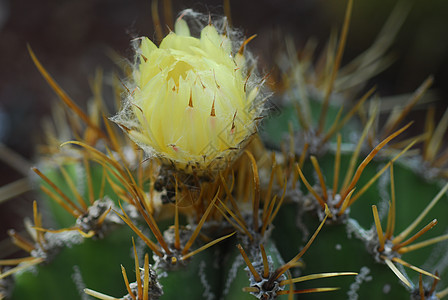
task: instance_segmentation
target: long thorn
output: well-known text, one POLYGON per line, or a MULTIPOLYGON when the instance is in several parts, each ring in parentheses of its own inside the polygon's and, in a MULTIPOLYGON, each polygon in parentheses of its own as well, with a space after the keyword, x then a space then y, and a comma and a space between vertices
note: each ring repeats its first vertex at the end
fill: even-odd
POLYGON ((344 200, 343 199, 342 205, 339 212, 338 211, 338 216, 341 216, 352 203, 351 199, 353 194, 356 189, 357 188, 353 188, 349 193, 344 200))
MULTIPOLYGON (((395 244, 392 248, 392 250, 396 251, 403 247, 408 245, 420 237, 435 226, 438 222, 437 219, 434 219, 428 224, 418 232, 407 240, 398 244, 395 244)), ((394 241, 391 242, 394 243, 394 241)))
POLYGON ((153 21, 153 23, 156 35, 156 39, 160 42, 162 40, 163 36, 162 26, 161 23, 158 10, 158 0, 152 0, 151 5, 151 13, 153 21))
POLYGON ((394 174, 393 163, 391 163, 390 168, 390 176, 391 196, 391 202, 388 214, 387 224, 385 236, 385 240, 389 240, 392 236, 395 228, 396 212, 395 187, 394 178, 394 174))
POLYGON ((391 140, 400 134, 408 128, 412 123, 413 122, 409 123, 405 126, 395 132, 385 139, 375 147, 363 161, 359 166, 350 184, 346 190, 345 190, 344 194, 343 199, 349 191, 354 188, 362 173, 365 168, 369 163, 384 146, 391 140))
POLYGON ((422 274, 435 278, 436 280, 440 280, 441 279, 437 276, 426 271, 422 269, 412 265, 401 259, 397 257, 393 257, 395 258, 392 258, 392 261, 399 263, 402 265, 412 269, 413 270, 422 274))
POLYGON ((283 188, 283 192, 281 198, 276 207, 273 213, 272 214, 270 219, 267 225, 272 224, 272 223, 279 211, 282 205, 286 194, 286 189, 287 185, 286 178, 284 184, 283 188))
POLYGON ((266 252, 263 245, 261 243, 260 246, 260 251, 262 256, 263 266, 263 278, 268 278, 269 274, 269 266, 267 257, 266 252))
MULTIPOLYGON (((232 189, 228 187, 228 186, 222 174, 223 173, 219 173, 220 179, 221 177, 222 184, 229 200, 232 206, 234 211, 239 218, 242 223, 243 223, 246 228, 247 226, 247 225, 244 219, 232 194, 232 189)), ((233 176, 232 176, 234 180, 234 176, 232 173, 233 176)))
POLYGON ((180 250, 180 242, 179 225, 179 221, 178 202, 178 197, 179 199, 178 190, 178 181, 176 176, 175 178, 175 211, 174 228, 175 236, 174 247, 178 250, 180 250))
MULTIPOLYGON (((324 287, 320 288, 314 288, 299 290, 294 290, 293 293, 294 294, 316 293, 319 292, 326 292, 335 291, 341 289, 338 287, 324 287)), ((290 291, 284 290, 279 290, 281 291, 277 291, 277 295, 285 295, 289 293, 290 293, 290 291)))
POLYGON ((81 206, 83 210, 82 212, 85 213, 87 212, 88 207, 80 193, 79 194, 78 189, 70 176, 63 166, 60 166, 59 169, 61 172, 63 176, 65 181, 70 189, 70 190, 78 202, 81 206))
POLYGON ((410 288, 412 288, 412 286, 408 279, 404 276, 392 262, 392 261, 387 258, 383 257, 385 258, 383 258, 386 264, 400 280, 404 283, 410 288))
POLYGON ((436 128, 434 132, 428 145, 427 152, 427 158, 430 162, 434 160, 441 145, 443 140, 443 137, 447 130, 448 126, 448 108, 443 115, 436 128))
POLYGON ((253 276, 256 282, 260 282, 262 279, 258 272, 256 271, 251 262, 249 258, 243 248, 239 243, 237 246, 245 262, 253 276))
POLYGON ((29 45, 27 45, 28 51, 34 63, 41 74, 53 90, 66 105, 87 124, 91 128, 101 137, 105 139, 108 143, 108 140, 103 131, 96 125, 92 121, 76 104, 54 80, 51 76, 42 65, 34 53, 29 45))
POLYGON ((307 153, 309 146, 310 146, 308 142, 306 142, 303 147, 301 154, 299 158, 299 162, 298 163, 300 167, 301 168, 302 168, 307 155, 307 153))
POLYGON ((94 297, 98 299, 105 300, 119 300, 121 299, 110 296, 107 295, 87 288, 83 289, 84 293, 90 296, 94 297))
POLYGON ((23 270, 25 270, 33 266, 41 263, 45 261, 45 259, 43 258, 35 258, 32 261, 23 263, 3 273, 0 273, 0 280, 9 276, 15 273, 17 273, 23 270))
POLYGON ((216 239, 206 244, 195 250, 190 252, 185 255, 182 256, 182 260, 185 260, 192 256, 193 256, 202 251, 222 241, 223 240, 228 238, 234 235, 236 233, 234 232, 232 233, 227 235, 216 239))
POLYGON ((400 243, 404 238, 409 235, 412 230, 420 223, 427 214, 436 204, 445 194, 448 189, 448 182, 441 190, 433 199, 430 203, 419 216, 415 219, 413 223, 409 225, 406 229, 397 236, 394 238, 393 243, 396 244, 400 243))
MULTIPOLYGON (((440 280, 434 279, 433 283, 429 292, 430 295, 432 295, 435 290, 437 285, 439 281, 440 280)), ((439 276, 439 275, 438 271, 435 271, 435 275, 438 276, 439 276)))
POLYGON ((148 300, 149 285, 150 281, 149 274, 149 257, 147 253, 146 252, 144 259, 144 274, 143 293, 143 300, 148 300))
MULTIPOLYGON (((235 221, 241 228, 243 231, 243 233, 247 235, 251 241, 253 240, 253 236, 247 228, 237 217, 223 202, 218 199, 219 202, 225 210, 235 221)), ((220 207, 216 205, 217 209, 218 208, 220 207)))
POLYGON ((350 119, 356 112, 363 103, 372 95, 376 88, 377 87, 373 87, 368 91, 367 91, 355 105, 340 122, 336 123, 329 129, 327 133, 323 139, 323 143, 329 140, 335 132, 339 131, 350 119))
POLYGON ((341 134, 339 133, 337 137, 337 148, 335 157, 334 170, 333 183, 333 187, 332 194, 333 198, 336 196, 338 188, 339 180, 340 165, 341 151, 341 134))
POLYGON ((182 255, 185 255, 193 244, 196 239, 199 233, 211 210, 214 206, 217 199, 218 199, 219 189, 213 199, 210 203, 203 215, 197 225, 193 233, 188 241, 185 245, 182 251, 182 255))
POLYGON ((267 212, 269 204, 271 198, 273 182, 274 178, 276 165, 275 156, 275 152, 272 152, 272 165, 270 177, 266 194, 264 201, 263 208, 262 219, 265 219, 267 212))
POLYGON ((121 269, 123 278, 125 282, 125 285, 129 295, 130 295, 133 300, 137 300, 137 299, 131 289, 127 275, 124 267, 121 264, 121 269))
POLYGON ((375 103, 372 114, 363 130, 355 149, 350 159, 349 165, 347 169, 343 183, 341 189, 341 194, 343 194, 347 187, 355 169, 355 166, 361 150, 361 147, 377 115, 378 109, 377 103, 375 103))
POLYGON ((160 251, 159 247, 152 241, 148 238, 135 226, 131 220, 127 215, 124 210, 121 206, 121 203, 119 203, 123 213, 123 215, 114 210, 115 213, 143 240, 154 253, 160 257, 164 257, 160 251))
POLYGON ((379 252, 381 252, 384 250, 385 240, 383 233, 383 231, 381 226, 381 222, 379 218, 378 211, 376 205, 372 205, 372 209, 374 218, 375 225, 377 232, 380 247, 378 249, 379 252))
POLYGON ((321 229, 325 223, 328 216, 327 214, 319 226, 316 230, 313 235, 301 251, 293 258, 287 263, 277 269, 273 274, 270 279, 277 280, 284 272, 288 270, 295 265, 295 264, 305 253, 309 248, 317 236, 321 229))
POLYGON ((77 215, 81 215, 81 211, 82 213, 84 211, 76 205, 62 190, 58 187, 46 176, 39 170, 33 166, 32 170, 48 184, 51 186, 56 193, 60 195, 73 210, 73 212, 77 215))
POLYGON ((318 202, 321 207, 324 208, 325 206, 325 202, 319 194, 314 190, 305 177, 300 168, 298 164, 296 164, 297 169, 301 178, 303 183, 304 183, 310 193, 312 193, 315 198, 318 202))
POLYGON ((376 182, 376 181, 390 166, 393 163, 411 148, 416 142, 414 139, 405 149, 404 149, 398 154, 394 157, 393 157, 391 161, 387 164, 378 172, 372 177, 369 180, 359 191, 352 199, 350 205, 352 205, 359 197, 365 193, 372 184, 376 182))
POLYGON ((442 241, 448 240, 448 234, 446 234, 441 236, 440 236, 423 241, 409 246, 403 247, 401 247, 398 251, 398 253, 402 254, 416 250, 442 241))
POLYGON ((433 76, 429 76, 419 87, 414 93, 410 100, 406 105, 405 107, 400 110, 400 115, 393 119, 394 120, 389 120, 386 123, 384 133, 388 134, 394 130, 405 117, 411 110, 429 88, 432 84, 434 80, 433 76))
POLYGON ((297 278, 280 281, 279 285, 282 286, 293 283, 295 283, 312 280, 317 279, 334 277, 339 276, 345 276, 350 275, 355 276, 359 274, 355 272, 333 272, 331 273, 324 273, 314 274, 303 276, 297 277, 297 278))
POLYGON ((422 275, 420 272, 419 277, 419 290, 420 298, 421 300, 425 300, 424 289, 423 284, 422 275))
POLYGON ((324 103, 322 104, 322 108, 319 120, 319 124, 318 131, 320 134, 323 130, 325 125, 326 116, 329 104, 330 97, 334 87, 334 83, 341 63, 347 39, 348 32, 350 24, 350 20, 352 11, 353 4, 353 0, 348 0, 343 26, 341 32, 341 37, 338 46, 336 57, 334 62, 330 80, 327 86, 325 93, 324 103))
POLYGON ((327 189, 323 174, 321 170, 318 162, 315 156, 311 156, 310 158, 312 162, 314 168, 318 176, 320 184, 322 190, 323 198, 323 199, 326 203, 328 199, 327 189))
POLYGON ((95 200, 94 194, 93 183, 91 174, 90 165, 87 158, 84 155, 83 157, 83 161, 86 177, 87 185, 88 187, 89 203, 92 205, 95 200))
POLYGON ((259 230, 258 217, 260 197, 260 185, 259 180, 258 169, 254 156, 247 150, 245 150, 245 154, 250 158, 252 168, 254 185, 253 202, 252 201, 253 207, 253 222, 254 228, 252 229, 256 232, 260 231, 259 230))

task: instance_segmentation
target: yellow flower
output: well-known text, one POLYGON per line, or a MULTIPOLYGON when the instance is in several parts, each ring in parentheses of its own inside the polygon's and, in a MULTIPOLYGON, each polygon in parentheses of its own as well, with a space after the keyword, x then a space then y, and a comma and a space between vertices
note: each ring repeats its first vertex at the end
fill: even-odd
POLYGON ((219 33, 215 25, 209 24, 202 28, 199 39, 190 35, 190 29, 185 20, 179 18, 175 25, 175 31, 168 34, 157 47, 152 41, 144 37, 137 52, 138 57, 132 80, 135 88, 120 118, 116 119, 117 123, 125 125, 131 138, 150 155, 160 157, 162 161, 188 173, 194 172, 213 171, 224 166, 233 159, 247 140, 256 130, 255 120, 259 115, 261 106, 254 104, 260 87, 247 84, 249 77, 243 51, 235 51, 242 43, 238 45, 225 34, 219 33))

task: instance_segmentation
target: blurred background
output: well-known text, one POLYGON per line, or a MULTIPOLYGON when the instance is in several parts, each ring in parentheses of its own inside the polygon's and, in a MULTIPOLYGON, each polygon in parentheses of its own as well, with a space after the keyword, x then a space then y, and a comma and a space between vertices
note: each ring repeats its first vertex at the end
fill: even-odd
MULTIPOLYGON (((89 81, 94 75, 97 68, 101 67, 106 74, 118 69, 107 53, 111 48, 125 58, 133 58, 129 40, 142 35, 154 37, 150 0, 13 0, 0 0, 0 143, 31 162, 35 159, 34 153, 41 133, 41 119, 50 114, 51 106, 58 99, 36 69, 27 52, 27 43, 31 46, 41 62, 63 88, 85 110, 85 102, 91 95, 89 81)), ((436 77, 433 88, 437 93, 440 107, 446 107, 448 96, 448 2, 444 0, 403 0, 412 3, 412 9, 390 51, 396 55, 396 62, 388 69, 371 80, 377 84, 379 93, 384 96, 413 92, 430 73, 436 77)), ((340 30, 347 1, 337 0, 248 0, 244 1, 230 0, 232 21, 234 26, 242 29, 246 36, 259 35, 250 44, 251 51, 258 57, 260 69, 269 72, 275 64, 273 57, 284 45, 284 37, 291 34, 299 47, 311 37, 316 37, 320 48, 324 47, 332 29, 340 30)), ((396 0, 355 0, 351 27, 343 61, 347 62, 370 46, 396 3, 396 0)), ((32 211, 31 201, 36 197, 31 193, 26 193, 11 200, 0 202, 0 258, 8 255, 6 229, 11 228, 22 229, 22 219, 32 211)), ((222 1, 172 1, 174 16, 183 9, 191 8, 204 13, 224 14, 222 1)), ((0 160, 0 187, 20 179, 25 176, 0 160)))

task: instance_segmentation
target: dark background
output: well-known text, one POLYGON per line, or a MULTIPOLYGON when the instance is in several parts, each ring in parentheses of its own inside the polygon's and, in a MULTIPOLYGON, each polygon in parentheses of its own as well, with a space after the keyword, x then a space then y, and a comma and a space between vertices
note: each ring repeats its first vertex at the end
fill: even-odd
MULTIPOLYGON (((142 35, 153 37, 154 33, 151 17, 150 0, 73 0, 0 0, 0 142, 32 162, 40 134, 42 117, 48 115, 56 97, 34 66, 26 50, 27 43, 31 45, 38 58, 68 94, 84 108, 84 103, 91 95, 89 82, 98 67, 103 68, 106 74, 118 69, 107 53, 110 48, 126 58, 132 58, 132 52, 129 42, 131 38, 142 35)), ((411 92, 430 74, 436 75, 433 88, 437 91, 440 107, 446 107, 448 96, 448 5, 446 0, 408 0, 415 4, 391 50, 397 55, 397 60, 392 67, 375 78, 380 94, 384 96, 411 92)), ((346 2, 341 0, 261 0, 241 1, 231 0, 233 25, 244 30, 246 36, 259 35, 250 45, 252 50, 259 58, 260 68, 269 71, 274 65, 273 56, 283 45, 283 36, 292 35, 299 46, 310 37, 317 37, 322 48, 328 38, 331 30, 341 28, 346 2)), ((344 61, 348 61, 370 45, 397 1, 387 0, 355 0, 353 15, 344 61)), ((6 255, 6 228, 21 228, 23 216, 30 213, 34 194, 28 193, 4 203, 0 203, 0 258, 6 255)), ((222 1, 173 1, 173 11, 177 14, 180 10, 191 7, 198 11, 222 14, 222 1)), ((0 160, 0 186, 24 177, 0 160)))

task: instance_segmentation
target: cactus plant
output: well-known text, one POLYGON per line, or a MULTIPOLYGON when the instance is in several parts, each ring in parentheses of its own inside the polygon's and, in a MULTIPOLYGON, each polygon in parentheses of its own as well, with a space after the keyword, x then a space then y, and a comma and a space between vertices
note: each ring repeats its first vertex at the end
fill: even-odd
MULTIPOLYGON (((241 39, 224 18, 205 16, 190 10, 182 11, 171 32, 157 45, 145 38, 135 40, 136 56, 127 70, 128 80, 113 86, 123 100, 120 104, 95 96, 88 113, 79 108, 48 73, 30 47, 29 52, 37 68, 65 105, 68 113, 59 113, 57 127, 47 131, 47 152, 33 169, 42 196, 33 206, 33 221, 27 223, 29 238, 12 230, 8 232, 16 245, 27 252, 30 256, 0 261, 0 297, 15 299, 257 299, 327 298, 336 299, 439 299, 447 295, 447 212, 446 153, 440 145, 448 124, 448 111, 436 127, 432 118, 433 110, 428 108, 426 127, 421 133, 403 119, 430 86, 433 78, 428 78, 407 101, 383 113, 381 100, 365 82, 388 63, 383 55, 406 14, 404 5, 392 12, 389 33, 348 66, 341 68, 353 2, 349 0, 340 39, 332 38, 320 60, 314 64, 313 54, 305 49, 298 54, 291 39, 286 41, 286 53, 277 61, 284 78, 269 91, 256 69, 255 61, 246 47, 252 38, 241 39), (44 208, 51 213, 45 221, 40 211, 44 208), (69 140, 57 133, 71 131, 69 140), (108 113, 106 108, 115 105, 114 112, 108 113)), ((96 82, 97 94, 102 80, 99 75, 96 82)))

